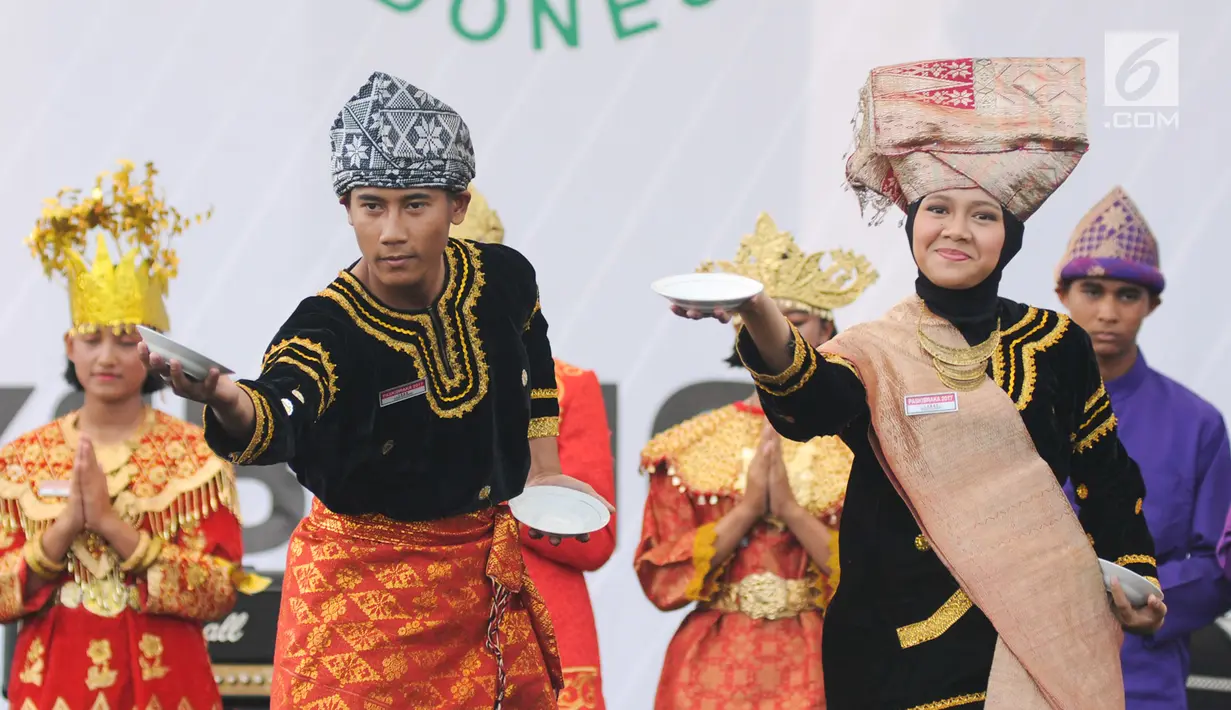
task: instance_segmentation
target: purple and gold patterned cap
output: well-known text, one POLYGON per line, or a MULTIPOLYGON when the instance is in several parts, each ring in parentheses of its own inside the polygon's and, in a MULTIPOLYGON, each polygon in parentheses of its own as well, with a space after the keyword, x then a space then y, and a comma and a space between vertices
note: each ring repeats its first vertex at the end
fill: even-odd
POLYGON ((1082 218, 1072 236, 1065 254, 1057 270, 1057 282, 1062 283, 1083 278, 1108 278, 1126 281, 1140 285, 1157 294, 1163 292, 1165 280, 1160 269, 1159 248, 1154 236, 1141 212, 1121 187, 1117 186, 1082 218))

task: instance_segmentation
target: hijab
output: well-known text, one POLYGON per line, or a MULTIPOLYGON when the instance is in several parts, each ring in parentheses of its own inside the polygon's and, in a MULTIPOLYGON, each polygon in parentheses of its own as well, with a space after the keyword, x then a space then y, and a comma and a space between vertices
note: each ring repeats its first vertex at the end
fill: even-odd
MULTIPOLYGON (((947 320, 957 328, 969 344, 973 345, 985 341, 997 326, 999 297, 998 289, 1003 270, 1022 247, 1024 224, 1007 210, 1002 207, 1005 233, 1004 243, 996 267, 982 282, 968 289, 947 289, 934 284, 919 269, 915 284, 915 291, 931 312, 947 320)), ((922 198, 908 205, 905 227, 908 240, 913 252, 913 226, 916 214, 922 202, 922 198)))

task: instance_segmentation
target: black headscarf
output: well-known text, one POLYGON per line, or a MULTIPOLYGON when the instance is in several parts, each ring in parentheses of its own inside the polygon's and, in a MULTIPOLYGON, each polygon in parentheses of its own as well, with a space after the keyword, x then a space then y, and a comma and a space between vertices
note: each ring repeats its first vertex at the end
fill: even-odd
MULTIPOLYGON (((924 302, 929 310, 953 324, 969 344, 973 345, 984 341, 997 326, 998 288, 1003 270, 1022 247, 1024 224, 1003 207, 1005 238, 999 260, 993 272, 983 281, 974 287, 962 290, 947 289, 934 284, 919 270, 916 280, 916 293, 924 302)), ((922 199, 908 205, 905 227, 908 240, 913 252, 913 223, 922 199)))

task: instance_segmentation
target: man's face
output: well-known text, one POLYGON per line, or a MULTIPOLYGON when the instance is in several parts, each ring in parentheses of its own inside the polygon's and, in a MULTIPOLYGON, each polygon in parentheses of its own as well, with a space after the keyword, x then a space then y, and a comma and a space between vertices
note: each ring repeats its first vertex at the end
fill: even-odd
POLYGON ((372 275, 384 285, 392 287, 404 287, 417 285, 438 268, 448 240, 450 225, 459 224, 464 220, 470 197, 469 192, 453 193, 437 188, 396 189, 362 187, 352 190, 347 203, 348 221, 354 228, 359 248, 372 275))
POLYGON ((1128 354, 1136 347, 1136 338, 1143 321, 1159 304, 1159 299, 1142 286, 1126 281, 1102 278, 1085 278, 1072 281, 1067 288, 1058 290, 1058 295, 1076 323, 1090 335, 1095 352, 1099 357, 1114 358, 1128 354))

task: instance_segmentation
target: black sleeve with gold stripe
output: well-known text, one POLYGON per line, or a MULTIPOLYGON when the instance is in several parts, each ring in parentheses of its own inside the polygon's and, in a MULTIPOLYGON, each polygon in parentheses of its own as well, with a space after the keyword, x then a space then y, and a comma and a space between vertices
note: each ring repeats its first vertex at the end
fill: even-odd
POLYGON ((807 441, 814 437, 839 434, 857 415, 866 410, 866 394, 853 366, 836 356, 822 355, 810 346, 795 327, 791 325, 792 362, 783 372, 771 372, 746 329, 741 325, 737 338, 736 350, 744 365, 753 377, 762 406, 772 425, 782 436, 798 441, 807 441))
POLYGON ((529 370, 528 375, 531 400, 531 416, 527 438, 556 437, 559 433, 559 404, 554 362, 550 343, 547 335, 548 325, 542 313, 536 290, 536 297, 523 333, 523 339, 529 360, 529 370))
POLYGON ((223 430, 209 406, 204 411, 205 438, 212 450, 233 463, 241 465, 267 465, 289 461, 296 455, 297 444, 334 404, 341 390, 339 355, 345 350, 337 334, 345 331, 335 326, 331 316, 332 306, 318 296, 304 300, 274 338, 263 359, 261 374, 256 380, 240 380, 236 383, 251 399, 254 409, 254 429, 250 438, 243 440, 232 437, 223 430))
POLYGON ((1138 465, 1131 459, 1118 437, 1115 415, 1100 373, 1088 335, 1074 324, 1066 336, 1071 343, 1066 357, 1071 358, 1074 380, 1071 400, 1074 428, 1070 435, 1072 449, 1070 469, 1073 489, 1079 506, 1079 517, 1099 557, 1123 566, 1156 582, 1157 573, 1153 539, 1142 511, 1145 487, 1138 465))

